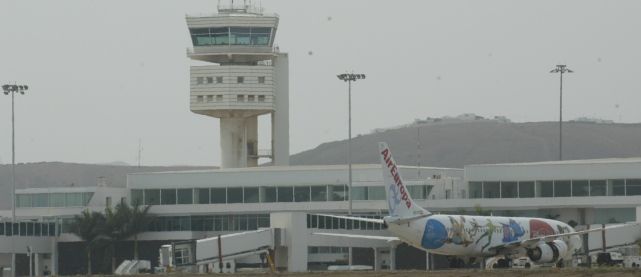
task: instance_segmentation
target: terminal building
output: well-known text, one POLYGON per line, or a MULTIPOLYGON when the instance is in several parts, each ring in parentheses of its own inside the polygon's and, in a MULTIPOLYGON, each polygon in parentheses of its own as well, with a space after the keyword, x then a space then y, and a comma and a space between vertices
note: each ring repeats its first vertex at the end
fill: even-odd
MULTIPOLYGON (((121 202, 148 204, 155 219, 140 236, 140 257, 158 265, 158 251, 162 245, 269 227, 283 229, 286 239, 276 251, 276 266, 289 271, 325 270, 330 265, 347 264, 351 246, 354 264, 370 265, 377 269, 421 269, 447 266, 447 257, 434 257, 407 245, 391 245, 377 241, 316 236, 316 231, 390 236, 384 225, 369 223, 365 224, 325 217, 318 214, 346 214, 351 196, 355 215, 380 219, 388 213, 380 164, 359 164, 353 166, 353 186, 348 188, 348 165, 289 166, 289 119, 288 58, 274 44, 279 18, 249 6, 219 8, 219 13, 207 16, 188 16, 186 20, 194 48, 188 51, 188 58, 208 63, 191 66, 190 107, 194 113, 220 118, 222 169, 210 170, 140 173, 128 175, 126 188, 111 188, 104 182, 78 187, 18 190, 15 198, 17 222, 11 223, 11 211, 0 211, 0 267, 10 267, 12 248, 18 253, 17 274, 23 277, 29 273, 29 254, 33 262, 35 275, 41 275, 46 266, 54 275, 83 274, 86 262, 79 238, 69 232, 69 222, 84 210, 103 211, 121 202), (258 150, 257 116, 271 116, 271 149, 258 150), (258 166, 258 158, 271 158, 272 166, 258 166)), ((579 225, 620 223, 639 220, 641 197, 641 158, 588 160, 501 164, 469 165, 461 169, 401 166, 400 170, 412 197, 420 205, 435 213, 483 213, 497 215, 547 217, 579 225)), ((118 243, 117 263, 132 256, 132 243, 118 243)), ((247 266, 259 264, 260 259, 253 257, 236 261, 247 266)))

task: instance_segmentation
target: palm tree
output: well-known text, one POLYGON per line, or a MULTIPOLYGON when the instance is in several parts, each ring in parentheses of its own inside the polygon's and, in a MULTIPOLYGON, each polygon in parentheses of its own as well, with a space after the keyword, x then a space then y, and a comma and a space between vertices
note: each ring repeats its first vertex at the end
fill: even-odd
POLYGON ((127 228, 127 226, 131 216, 131 208, 125 203, 119 203, 114 209, 108 208, 105 211, 106 222, 104 231, 104 235, 108 237, 110 242, 108 246, 110 250, 111 256, 111 272, 114 272, 116 264, 116 248, 115 246, 116 242, 126 239, 129 235, 127 228))
MULTIPOLYGON (((139 260, 138 245, 138 234, 139 234, 145 231, 153 220, 153 216, 149 214, 149 210, 151 206, 148 205, 143 207, 138 203, 134 203, 133 207, 130 208, 128 224, 126 224, 127 236, 128 237, 134 236, 134 260, 139 260)), ((127 204, 123 204, 127 207, 129 207, 127 204)))
POLYGON ((91 260, 91 254, 95 247, 108 238, 103 233, 106 221, 105 216, 101 213, 93 211, 93 213, 86 208, 80 215, 76 215, 70 227, 72 233, 81 238, 86 243, 85 247, 87 258, 87 275, 92 275, 91 260))

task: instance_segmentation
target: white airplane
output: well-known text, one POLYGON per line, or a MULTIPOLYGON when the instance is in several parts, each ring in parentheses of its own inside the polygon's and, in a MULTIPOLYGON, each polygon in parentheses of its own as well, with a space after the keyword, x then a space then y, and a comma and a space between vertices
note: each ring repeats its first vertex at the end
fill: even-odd
MULTIPOLYGON (((388 231, 397 237, 368 236, 351 234, 321 233, 313 233, 318 235, 385 240, 389 242, 399 240, 432 253, 451 256, 480 257, 503 257, 504 262, 511 258, 527 256, 533 263, 556 263, 560 265, 571 258, 575 251, 580 249, 582 245, 580 235, 588 232, 599 231, 603 229, 594 229, 582 231, 576 231, 566 223, 555 220, 540 218, 486 216, 452 215, 433 214, 416 204, 409 194, 387 144, 382 142, 379 145, 379 152, 383 170, 383 179, 387 186, 386 190, 389 214, 382 219, 374 219, 322 214, 325 216, 384 224, 388 225, 388 231)), ((606 228, 616 228, 620 226, 606 228)))

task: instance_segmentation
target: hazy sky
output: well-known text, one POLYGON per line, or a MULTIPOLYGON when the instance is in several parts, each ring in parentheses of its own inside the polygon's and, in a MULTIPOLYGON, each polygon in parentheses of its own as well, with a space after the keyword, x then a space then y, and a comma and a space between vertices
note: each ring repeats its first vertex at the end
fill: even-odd
MULTIPOLYGON (((548 73, 557 63, 565 63, 576 72, 566 77, 564 96, 565 119, 587 116, 626 122, 641 122, 641 1, 371 1, 274 1, 263 0, 265 10, 281 15, 276 41, 281 50, 290 54, 290 117, 291 152, 296 153, 316 146, 321 143, 346 138, 347 97, 345 85, 334 76, 349 69, 367 74, 367 79, 356 83, 353 93, 353 133, 366 133, 375 128, 404 124, 418 118, 452 115, 470 112, 485 116, 504 115, 517 122, 558 120, 558 76, 548 73)), ((219 165, 218 120, 189 112, 189 61, 184 50, 191 45, 185 22, 185 14, 216 12, 217 1, 123 1, 65 1, 0 0, 0 83, 16 82, 31 85, 27 95, 16 98, 18 162, 57 161, 98 163, 116 161, 136 163, 139 138, 143 145, 143 165, 219 165)), ((0 163, 10 163, 10 97, 0 95, 0 163)), ((267 132, 261 132, 262 145, 266 145, 267 132)))

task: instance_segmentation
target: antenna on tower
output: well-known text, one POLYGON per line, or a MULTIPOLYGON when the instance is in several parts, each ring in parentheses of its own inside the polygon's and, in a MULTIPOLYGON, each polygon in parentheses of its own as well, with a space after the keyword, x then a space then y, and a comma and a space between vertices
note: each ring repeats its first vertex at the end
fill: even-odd
POLYGON ((141 140, 139 137, 138 151, 137 164, 138 168, 142 167, 141 166, 142 152, 142 147, 141 140))

